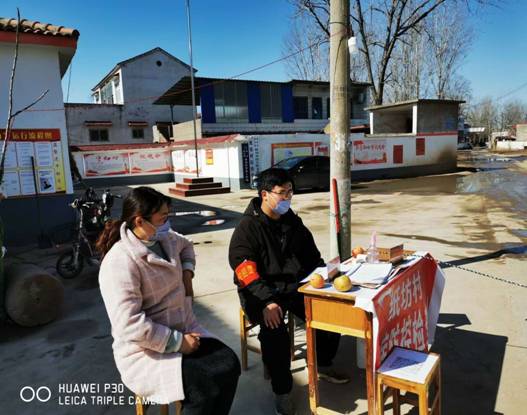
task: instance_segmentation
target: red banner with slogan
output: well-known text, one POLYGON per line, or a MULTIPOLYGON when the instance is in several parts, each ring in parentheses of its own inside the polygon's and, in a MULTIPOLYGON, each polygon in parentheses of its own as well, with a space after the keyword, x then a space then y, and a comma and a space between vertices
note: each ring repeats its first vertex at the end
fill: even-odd
POLYGON ((399 346, 419 351, 428 351, 428 318, 430 302, 436 276, 437 265, 433 257, 427 256, 401 273, 387 284, 373 299, 374 310, 378 319, 378 327, 376 342, 375 369, 379 367, 384 359, 391 351, 394 346, 399 346))
MULTIPOLYGON (((39 129, 14 129, 10 130, 9 140, 16 141, 60 141, 61 136, 60 129, 37 128, 39 129)), ((4 140, 5 130, 1 129, 0 132, 0 140, 4 140)))

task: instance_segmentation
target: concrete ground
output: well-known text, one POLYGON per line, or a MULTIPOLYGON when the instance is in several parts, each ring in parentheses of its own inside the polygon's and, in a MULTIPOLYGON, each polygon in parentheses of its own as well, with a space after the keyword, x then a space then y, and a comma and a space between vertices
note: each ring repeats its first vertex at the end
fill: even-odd
MULTIPOLYGON (((527 284, 525 269, 527 235, 526 222, 527 162, 524 157, 509 158, 480 151, 464 153, 460 158, 461 171, 454 174, 411 179, 378 181, 354 185, 352 192, 352 244, 366 246, 372 231, 377 229, 380 246, 391 246, 403 241, 407 249, 429 250, 435 258, 517 283, 527 284)), ((43 327, 29 329, 6 325, 0 328, 0 376, 3 380, 0 390, 1 413, 20 414, 134 414, 134 409, 128 405, 129 391, 120 392, 120 378, 113 361, 110 328, 98 288, 96 268, 88 268, 76 279, 63 281, 66 288, 66 298, 62 318, 43 327), (19 391, 25 386, 50 388, 52 398, 47 402, 22 402, 19 391), (93 383, 100 391, 68 392, 63 389, 93 383), (108 401, 92 403, 91 396, 108 401)), ((438 329, 433 350, 442 354, 443 414, 525 414, 527 405, 527 340, 526 319, 527 289, 453 267, 445 267, 446 283, 438 329)), ((197 263, 195 283, 195 308, 199 319, 239 354, 238 300, 227 261, 228 245, 233 228, 255 191, 243 191, 231 194, 195 197, 187 200, 174 199, 174 208, 179 214, 171 219, 175 229, 190 235, 195 244, 197 263), (224 220, 222 224, 202 225, 210 219, 224 220)), ((331 386, 321 383, 321 403, 337 413, 366 414, 365 375, 355 364, 355 343, 353 338, 343 337, 335 365, 353 378, 349 385, 331 386)), ((250 353, 250 369, 241 375, 232 414, 273 414, 273 397, 269 383, 264 380, 260 356, 250 353)), ((294 196, 292 206, 311 230, 322 253, 327 259, 329 248, 329 193, 307 193, 294 196)), ((309 414, 304 334, 301 328, 296 331, 297 359, 292 363, 295 383, 293 394, 300 414, 309 414)), ((10 251, 10 259, 33 262, 53 273, 57 254, 65 246, 43 250, 30 247, 24 250, 10 251)), ((170 183, 153 186, 166 192, 170 183)), ((40 397, 47 398, 47 392, 42 388, 40 397)))

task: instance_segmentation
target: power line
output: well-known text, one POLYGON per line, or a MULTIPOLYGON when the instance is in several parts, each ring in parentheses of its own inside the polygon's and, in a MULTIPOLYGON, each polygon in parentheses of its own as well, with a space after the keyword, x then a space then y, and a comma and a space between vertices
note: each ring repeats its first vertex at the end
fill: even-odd
POLYGON ((526 82, 511 90, 495 99, 497 100, 496 101, 500 100, 515 93, 524 88, 527 86, 527 82, 526 82))
MULTIPOLYGON (((328 40, 319 40, 314 42, 299 50, 271 61, 230 77, 200 85, 195 87, 196 90, 207 87, 223 83, 231 80, 235 80, 241 77, 260 70, 286 60, 291 58, 305 51, 314 47, 318 47, 328 40)), ((159 96, 150 96, 148 97, 138 98, 134 100, 127 101, 127 104, 131 104, 141 102, 148 101, 159 98, 159 96)), ((47 109, 38 109, 28 110, 28 112, 44 112, 63 111, 65 108, 49 108, 47 109)), ((191 89, 186 89, 180 91, 164 94, 163 97, 178 95, 191 92, 191 89)), ((331 36, 339 35, 346 30, 343 30, 331 36)), ((69 95, 69 85, 68 87, 68 97, 69 95)), ((71 77, 71 70, 70 75, 71 77)))

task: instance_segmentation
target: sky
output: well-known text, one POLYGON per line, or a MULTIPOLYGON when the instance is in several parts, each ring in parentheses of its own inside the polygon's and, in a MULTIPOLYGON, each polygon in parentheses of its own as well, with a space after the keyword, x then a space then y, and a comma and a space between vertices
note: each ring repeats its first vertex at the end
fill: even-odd
MULTIPOLYGON (((91 102, 91 88, 119 62, 159 46, 188 64, 189 58, 185 0, 127 0, 92 0, 88 1, 70 0, 2 0, 0 4, 0 16, 15 17, 17 5, 23 18, 77 29, 80 33, 77 51, 72 63, 69 102, 91 102)), ((231 77, 280 58, 283 51, 283 40, 289 30, 292 8, 287 0, 191 0, 193 51, 194 65, 200 76, 231 77)), ((527 26, 524 22, 527 15, 527 2, 520 0, 504 0, 500 7, 490 7, 471 15, 476 31, 476 38, 460 71, 470 81, 475 100, 488 96, 496 98, 515 91, 502 98, 500 102, 517 99, 527 102, 527 26)), ((282 61, 243 77, 249 79, 284 81, 289 79, 282 61)), ((69 72, 63 79, 64 97, 66 101, 69 72)))

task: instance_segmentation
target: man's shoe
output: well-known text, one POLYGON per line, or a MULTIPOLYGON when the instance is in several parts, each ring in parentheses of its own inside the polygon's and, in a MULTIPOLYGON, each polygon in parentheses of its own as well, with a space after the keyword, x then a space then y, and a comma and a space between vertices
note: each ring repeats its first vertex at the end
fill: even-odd
POLYGON ((318 367, 318 378, 326 381, 333 384, 343 384, 347 383, 351 380, 347 375, 337 372, 331 367, 318 367))
POLYGON ((275 411, 277 415, 296 415, 296 410, 290 394, 275 394, 275 411))

